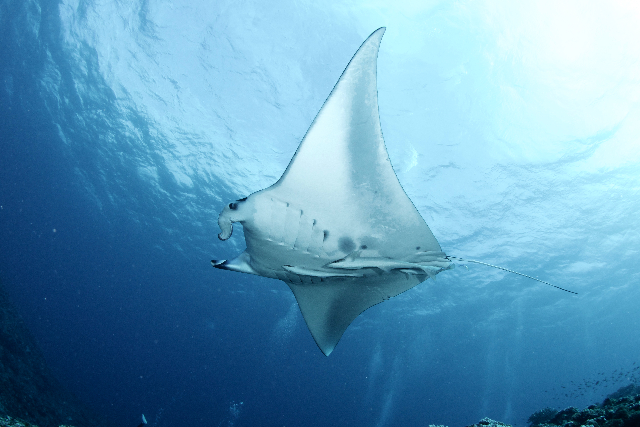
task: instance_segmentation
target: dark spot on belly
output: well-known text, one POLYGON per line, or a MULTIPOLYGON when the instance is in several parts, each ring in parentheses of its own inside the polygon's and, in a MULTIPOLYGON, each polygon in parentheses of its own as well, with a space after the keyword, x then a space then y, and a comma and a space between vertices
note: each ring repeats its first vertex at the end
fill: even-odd
POLYGON ((347 236, 342 236, 338 241, 338 246, 341 251, 345 253, 350 253, 354 251, 356 247, 355 243, 351 238, 347 236))
POLYGON ((323 233, 323 242, 326 241, 329 235, 329 231, 328 230, 324 230, 323 233))
POLYGON ((361 249, 375 249, 373 250, 380 248, 380 246, 379 241, 375 238, 371 236, 362 236, 359 240, 360 245, 361 249))
POLYGON ((420 248, 422 247, 418 246, 417 245, 416 250, 420 250, 420 248))

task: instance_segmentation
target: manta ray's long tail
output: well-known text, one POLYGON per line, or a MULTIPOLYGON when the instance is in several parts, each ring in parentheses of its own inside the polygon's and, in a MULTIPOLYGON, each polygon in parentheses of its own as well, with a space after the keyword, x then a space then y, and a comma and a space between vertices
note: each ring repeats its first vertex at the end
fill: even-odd
POLYGON ((499 269, 531 279, 545 284, 561 290, 570 293, 577 295, 579 293, 557 286, 550 283, 528 275, 512 270, 502 267, 483 262, 480 261, 463 259, 458 257, 450 256, 446 257, 451 260, 456 260, 462 262, 467 262, 479 264, 499 269))

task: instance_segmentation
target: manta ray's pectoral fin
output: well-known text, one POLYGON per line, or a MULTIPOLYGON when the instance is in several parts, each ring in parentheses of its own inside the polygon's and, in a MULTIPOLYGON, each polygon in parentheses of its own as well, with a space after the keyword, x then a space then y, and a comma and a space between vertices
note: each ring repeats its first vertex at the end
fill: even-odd
POLYGON ((212 260, 211 263, 213 267, 220 269, 233 271, 257 275, 261 275, 254 270, 251 266, 250 262, 251 258, 249 254, 245 251, 235 258, 231 260, 212 260))
POLYGON ((302 314, 315 341, 323 353, 328 356, 333 350, 352 321, 368 308, 408 290, 422 281, 425 276, 390 273, 391 275, 358 277, 344 277, 326 278, 322 282, 310 284, 288 283, 295 296, 302 314))

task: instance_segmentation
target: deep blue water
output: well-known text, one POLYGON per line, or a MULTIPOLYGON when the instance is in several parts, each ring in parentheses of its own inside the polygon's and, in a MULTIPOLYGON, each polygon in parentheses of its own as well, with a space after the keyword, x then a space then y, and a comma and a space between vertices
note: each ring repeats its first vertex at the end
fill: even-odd
POLYGON ((57 378, 95 409, 120 425, 137 425, 143 412, 151 425, 343 426, 468 425, 486 416, 524 426, 529 414, 545 406, 584 406, 639 378, 640 350, 640 232, 640 58, 639 9, 623 2, 582 4, 472 2, 387 5, 380 3, 224 2, 1 0, 0 11, 0 279, 37 338, 57 378), (329 358, 319 352, 285 283, 211 269, 210 258, 228 258, 244 249, 241 232, 229 242, 218 242, 217 214, 226 203, 272 184, 280 176, 312 120, 351 56, 369 33, 383 24, 388 27, 379 52, 379 96, 381 120, 390 156, 402 184, 447 254, 478 259, 524 272, 580 293, 577 297, 524 278, 475 265, 461 266, 365 312, 351 325, 329 358))

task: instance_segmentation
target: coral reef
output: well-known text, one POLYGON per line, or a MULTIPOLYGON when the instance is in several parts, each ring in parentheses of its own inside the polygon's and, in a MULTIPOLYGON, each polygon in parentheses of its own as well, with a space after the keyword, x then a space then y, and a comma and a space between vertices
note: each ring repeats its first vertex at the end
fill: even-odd
POLYGON ((10 303, 6 295, 0 285, 0 426, 14 426, 35 427, 34 423, 41 426, 58 426, 69 424, 76 426, 93 426, 100 427, 108 425, 80 403, 77 398, 63 388, 49 371, 33 337, 10 303))
POLYGON ((548 408, 533 414, 529 419, 532 427, 553 427, 557 426, 568 427, 590 426, 599 427, 640 427, 640 387, 633 384, 622 388, 608 396, 600 405, 592 405, 585 409, 581 410, 571 407, 556 412, 548 408))
POLYGON ((550 427, 554 426, 571 427, 587 426, 604 427, 640 427, 640 394, 634 397, 608 398, 600 405, 592 405, 587 408, 582 410, 572 407, 567 408, 558 412, 555 416, 546 422, 530 425, 533 427, 550 427))
POLYGON ((510 425, 497 421, 485 417, 477 423, 466 427, 511 427, 510 425))
MULTIPOLYGON (((0 416, 0 427, 38 427, 37 425, 15 418, 8 416, 0 416)), ((71 426, 62 425, 58 427, 73 427, 71 426)))
MULTIPOLYGON (((599 405, 592 405, 582 411, 574 407, 569 407, 560 411, 550 408, 541 409, 530 416, 528 420, 531 427, 640 427, 640 386, 633 384, 621 388, 611 394, 599 405)), ((511 425, 485 418, 475 424, 466 427, 509 427, 511 425)))

